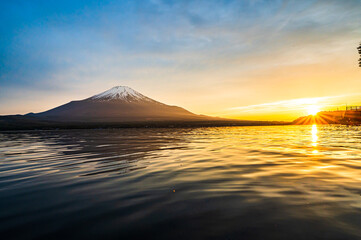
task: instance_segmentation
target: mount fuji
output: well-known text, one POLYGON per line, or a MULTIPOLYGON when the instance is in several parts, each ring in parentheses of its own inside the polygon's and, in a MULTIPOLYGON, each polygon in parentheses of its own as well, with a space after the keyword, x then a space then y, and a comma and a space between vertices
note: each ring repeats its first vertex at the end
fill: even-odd
POLYGON ((194 114, 181 107, 168 105, 152 99, 126 86, 116 86, 106 91, 82 100, 73 101, 44 112, 36 113, 31 113, 24 115, 6 115, 0 116, 0 131, 15 130, 54 129, 104 128, 143 127, 185 127, 228 126, 241 126, 270 125, 289 124, 282 122, 252 121, 242 120, 227 119, 194 114))
POLYGON ((168 105, 149 98, 127 86, 116 86, 106 91, 83 100, 77 101, 72 101, 68 103, 44 112, 34 114, 34 113, 26 115, 40 119, 61 122, 119 122, 150 121, 192 121, 217 119, 192 113, 180 107, 168 105))

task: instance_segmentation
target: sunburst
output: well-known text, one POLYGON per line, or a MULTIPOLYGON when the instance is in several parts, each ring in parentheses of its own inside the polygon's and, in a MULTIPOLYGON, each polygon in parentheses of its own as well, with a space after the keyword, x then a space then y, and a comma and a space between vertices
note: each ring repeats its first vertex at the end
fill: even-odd
POLYGON ((311 115, 316 116, 319 111, 320 113, 320 107, 316 105, 311 105, 307 107, 308 116, 309 115, 311 115))

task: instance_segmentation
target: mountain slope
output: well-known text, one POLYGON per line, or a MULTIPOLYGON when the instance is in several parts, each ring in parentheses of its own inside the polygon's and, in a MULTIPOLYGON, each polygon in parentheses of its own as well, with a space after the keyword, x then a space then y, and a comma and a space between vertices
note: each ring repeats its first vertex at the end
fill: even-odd
POLYGON ((41 113, 33 114, 31 116, 49 120, 68 122, 68 121, 77 122, 118 122, 141 121, 153 121, 184 120, 199 120, 216 119, 209 117, 194 114, 180 107, 167 105, 156 101, 143 95, 140 93, 128 87, 122 86, 117 86, 104 92, 83 100, 70 102, 61 106, 55 108, 41 113))

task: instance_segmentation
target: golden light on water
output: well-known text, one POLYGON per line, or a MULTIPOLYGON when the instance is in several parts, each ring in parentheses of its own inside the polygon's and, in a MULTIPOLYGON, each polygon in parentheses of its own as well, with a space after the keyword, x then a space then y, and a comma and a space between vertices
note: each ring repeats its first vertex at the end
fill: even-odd
MULTIPOLYGON (((313 124, 312 127, 311 131, 312 137, 312 144, 311 142, 312 147, 315 147, 313 148, 317 147, 318 143, 318 137, 317 133, 318 133, 317 125, 315 124, 313 124)), ((314 153, 318 153, 318 151, 319 150, 315 149, 311 152, 314 153)))
POLYGON ((313 143, 317 143, 318 138, 317 133, 318 131, 317 126, 318 125, 314 124, 313 123, 311 132, 312 134, 312 141, 313 143))

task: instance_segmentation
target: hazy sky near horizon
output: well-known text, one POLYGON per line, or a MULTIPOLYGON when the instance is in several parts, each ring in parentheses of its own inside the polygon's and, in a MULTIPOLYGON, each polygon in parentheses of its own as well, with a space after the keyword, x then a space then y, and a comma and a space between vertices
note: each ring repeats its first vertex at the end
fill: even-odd
POLYGON ((162 1, 158 0, 144 1, 115 1, 75 0, 49 1, 5 0, 0 2, 0 115, 43 111, 73 100, 82 99, 106 90, 117 85, 126 85, 148 96, 164 103, 181 106, 195 113, 249 119, 290 120, 304 113, 303 104, 318 104, 322 107, 361 103, 361 70, 358 66, 358 54, 356 49, 361 39, 361 0, 338 0, 268 1, 264 0, 234 1, 162 1))

